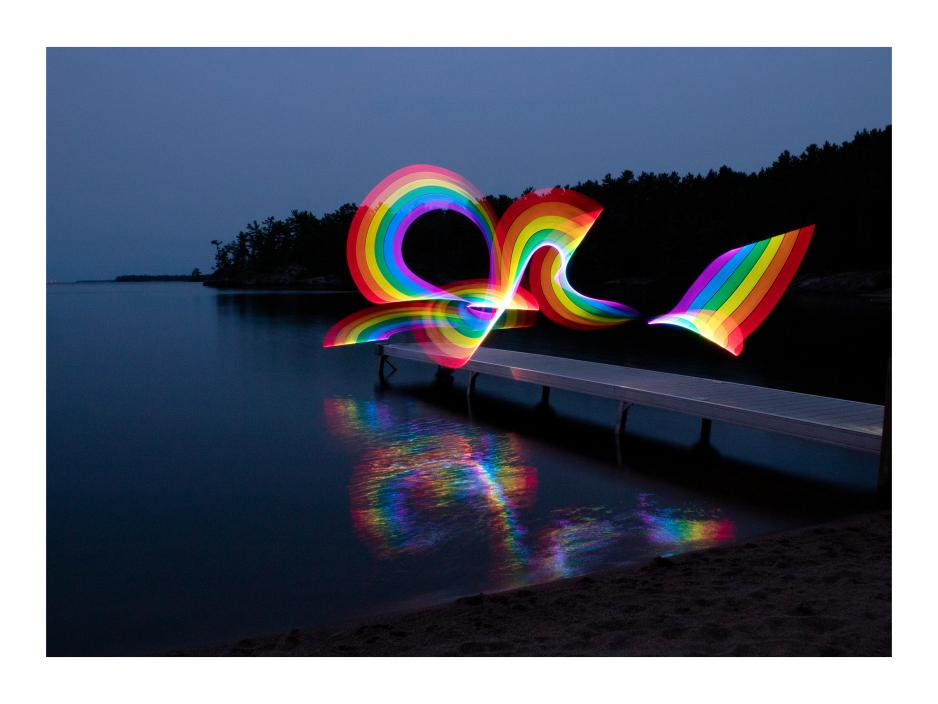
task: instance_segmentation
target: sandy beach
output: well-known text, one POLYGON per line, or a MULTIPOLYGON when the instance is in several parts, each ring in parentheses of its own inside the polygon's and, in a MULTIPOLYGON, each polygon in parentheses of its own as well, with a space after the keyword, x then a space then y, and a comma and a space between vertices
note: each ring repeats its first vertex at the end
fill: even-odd
POLYGON ((504 655, 527 656, 658 656, 891 656, 891 513, 882 511, 742 543, 672 557, 658 557, 646 564, 499 593, 470 596, 436 607, 338 627, 302 630, 248 639, 231 644, 174 654, 184 655, 295 656, 475 656, 504 655))

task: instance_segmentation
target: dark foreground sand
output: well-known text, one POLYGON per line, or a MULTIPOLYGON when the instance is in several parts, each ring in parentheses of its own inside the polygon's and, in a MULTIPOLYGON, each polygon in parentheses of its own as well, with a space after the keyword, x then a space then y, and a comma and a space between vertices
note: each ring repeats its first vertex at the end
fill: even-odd
POLYGON ((528 655, 891 655, 891 515, 881 511, 791 533, 778 534, 738 545, 654 560, 643 566, 617 570, 496 594, 467 597, 446 605, 356 625, 310 630, 248 639, 230 645, 185 653, 192 655, 528 655))

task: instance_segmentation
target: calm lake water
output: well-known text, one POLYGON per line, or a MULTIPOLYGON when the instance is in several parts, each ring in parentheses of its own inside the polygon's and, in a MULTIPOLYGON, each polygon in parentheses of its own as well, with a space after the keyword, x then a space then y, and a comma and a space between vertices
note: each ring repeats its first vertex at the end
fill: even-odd
MULTIPOLYGON (((453 385, 434 384, 432 367, 401 362, 388 387, 379 386, 371 346, 322 350, 322 336, 335 319, 360 306, 355 299, 312 294, 234 293, 175 283, 54 285, 47 288, 47 633, 49 654, 146 654, 333 622, 606 568, 793 527, 869 505, 876 476, 877 458, 715 423, 711 442, 718 455, 693 451, 700 421, 647 409, 631 410, 628 441, 617 447, 612 434, 616 403, 554 391, 550 411, 536 410, 540 389, 480 377, 471 418, 465 408, 465 373, 457 373, 453 385)), ((496 332, 489 344, 722 377, 882 403, 889 346, 889 308, 850 310, 785 301, 737 360, 684 331, 635 325, 604 333, 569 333, 541 320, 534 329, 496 332)))

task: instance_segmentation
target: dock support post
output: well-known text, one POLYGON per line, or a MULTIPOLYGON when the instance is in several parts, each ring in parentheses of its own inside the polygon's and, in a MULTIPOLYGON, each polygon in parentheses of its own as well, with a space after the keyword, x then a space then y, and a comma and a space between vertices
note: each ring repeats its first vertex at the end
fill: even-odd
POLYGON ((467 384, 466 394, 467 404, 467 409, 470 419, 473 418, 472 403, 472 395, 475 388, 476 381, 479 374, 479 372, 470 372, 469 378, 467 384))
POLYGON ((624 434, 629 410, 633 404, 622 400, 619 404, 616 426, 616 434, 621 437, 624 434))
POLYGON ((701 418, 701 429, 698 444, 699 447, 709 447, 710 441, 712 422, 710 418, 701 418))
POLYGON ((887 370, 887 380, 883 427, 878 474, 877 490, 880 501, 889 504, 891 497, 891 358, 887 370))
POLYGON ((467 385, 467 402, 471 403, 471 399, 475 386, 477 377, 479 376, 479 372, 470 372, 469 379, 467 385))
POLYGON ((540 402, 540 406, 545 407, 549 406, 550 387, 545 385, 546 386, 542 386, 541 397, 540 402))
POLYGON ((397 371, 396 367, 390 361, 388 356, 384 352, 384 348, 382 345, 378 345, 375 349, 376 353, 379 358, 379 365, 378 369, 379 379, 382 384, 387 383, 387 377, 391 375, 385 375, 385 365, 390 366, 392 370, 391 374, 397 371))

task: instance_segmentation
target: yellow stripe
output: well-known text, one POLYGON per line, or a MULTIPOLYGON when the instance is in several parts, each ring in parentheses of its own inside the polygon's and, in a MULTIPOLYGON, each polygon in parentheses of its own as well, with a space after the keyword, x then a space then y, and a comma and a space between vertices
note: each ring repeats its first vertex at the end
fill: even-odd
MULTIPOLYGON (((510 246, 512 258, 523 249, 523 244, 530 236, 530 230, 535 223, 541 222, 547 218, 559 218, 572 223, 574 227, 582 228, 586 227, 577 220, 585 214, 582 210, 569 204, 553 202, 541 202, 528 207, 524 210, 513 220, 504 236, 504 242, 496 242, 495 258, 501 267, 501 275, 506 278, 512 270, 513 263, 510 258, 506 258, 506 252, 501 248, 510 246)), ((544 226, 534 226, 534 232, 548 228, 544 226)), ((567 228, 558 228, 566 233, 569 229, 569 223, 567 228)), ((585 230, 579 237, 585 236, 585 230)))
POLYGON ((778 235, 770 239, 768 244, 759 259, 735 291, 713 315, 712 324, 719 327, 741 304, 756 285, 777 253, 783 239, 785 235, 778 235))
POLYGON ((526 266, 528 262, 520 262, 526 244, 534 235, 543 230, 552 230, 563 236, 552 242, 555 248, 559 247, 566 252, 570 252, 578 241, 584 238, 589 227, 574 222, 569 217, 553 215, 539 217, 527 224, 521 231, 515 243, 507 270, 502 270, 507 281, 513 283, 518 276, 523 273, 522 264, 526 266))

